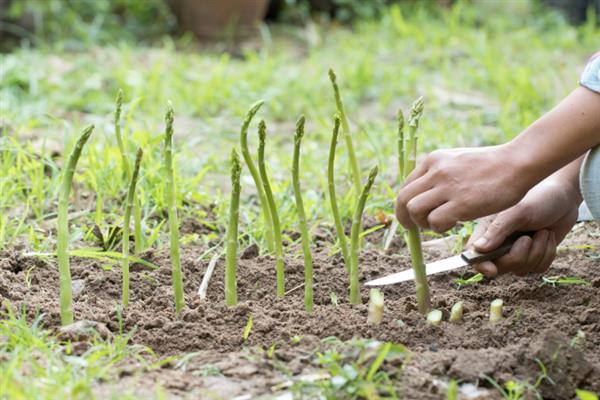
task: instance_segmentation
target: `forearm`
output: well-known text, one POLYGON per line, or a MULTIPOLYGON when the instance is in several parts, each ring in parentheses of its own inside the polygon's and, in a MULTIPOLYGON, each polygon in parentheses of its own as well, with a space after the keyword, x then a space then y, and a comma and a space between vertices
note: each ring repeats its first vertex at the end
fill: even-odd
POLYGON ((576 178, 581 161, 573 162, 594 146, 600 144, 600 95, 584 87, 580 87, 575 90, 553 109, 534 123, 513 140, 506 144, 507 151, 511 154, 512 160, 516 164, 519 176, 530 188, 560 169, 559 176, 570 180, 576 178), (568 165, 564 171, 561 169, 568 165))

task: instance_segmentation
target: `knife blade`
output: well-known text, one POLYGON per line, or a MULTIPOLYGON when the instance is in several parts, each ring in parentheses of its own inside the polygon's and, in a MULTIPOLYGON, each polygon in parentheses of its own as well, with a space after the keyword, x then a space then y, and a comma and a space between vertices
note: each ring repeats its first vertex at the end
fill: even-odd
MULTIPOLYGON (((426 275, 431 275, 460 268, 485 261, 490 261, 498 258, 508 253, 516 240, 522 236, 533 236, 529 232, 527 233, 519 233, 512 235, 500 246, 496 249, 486 253, 481 253, 474 250, 467 250, 458 255, 435 261, 426 265, 426 275)), ((408 281, 414 279, 414 270, 411 268, 387 276, 366 282, 366 286, 383 286, 408 281)))

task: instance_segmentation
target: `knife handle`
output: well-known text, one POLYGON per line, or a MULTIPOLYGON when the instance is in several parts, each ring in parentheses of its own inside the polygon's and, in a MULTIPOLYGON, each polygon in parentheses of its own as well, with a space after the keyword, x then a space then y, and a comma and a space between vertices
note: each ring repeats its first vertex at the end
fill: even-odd
POLYGON ((524 236, 528 236, 532 237, 535 232, 516 232, 508 237, 499 247, 489 252, 485 253, 481 253, 474 250, 468 250, 461 253, 461 257, 470 265, 479 263, 481 262, 494 260, 508 253, 514 244, 520 237, 524 236))

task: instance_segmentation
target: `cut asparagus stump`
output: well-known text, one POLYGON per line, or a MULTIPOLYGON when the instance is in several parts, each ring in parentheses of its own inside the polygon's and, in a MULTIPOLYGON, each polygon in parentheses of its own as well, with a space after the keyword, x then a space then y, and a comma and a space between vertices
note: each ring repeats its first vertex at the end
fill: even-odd
POLYGON ((491 302, 490 307, 490 316, 489 318, 490 322, 494 323, 499 321, 502 320, 503 316, 503 300, 501 299, 496 299, 491 302))
POLYGON ((435 326, 437 326, 441 324, 442 318, 443 315, 441 310, 435 309, 429 312, 427 316, 427 321, 431 324, 435 326))
POLYGON ((383 318, 384 306, 384 294, 378 289, 371 289, 369 293, 370 297, 368 308, 368 317, 367 322, 371 325, 378 325, 382 322, 383 318))
POLYGON ((455 303, 451 309, 451 312, 449 320, 452 322, 459 322, 462 320, 463 310, 463 301, 457 301, 459 302, 455 303))

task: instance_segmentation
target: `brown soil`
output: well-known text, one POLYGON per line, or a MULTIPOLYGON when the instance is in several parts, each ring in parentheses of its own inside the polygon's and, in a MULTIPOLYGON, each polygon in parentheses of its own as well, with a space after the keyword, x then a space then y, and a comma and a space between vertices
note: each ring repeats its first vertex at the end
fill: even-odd
MULTIPOLYGON (((385 322, 377 327, 366 325, 367 305, 352 306, 347 303, 347 278, 340 256, 330 257, 326 247, 318 246, 314 256, 314 311, 310 316, 304 311, 303 288, 294 289, 282 300, 275 296, 274 260, 251 251, 239 262, 238 273, 239 306, 227 309, 223 301, 223 261, 218 263, 209 286, 207 300, 203 303, 195 296, 208 262, 197 261, 204 248, 186 247, 182 254, 187 307, 179 317, 175 315, 170 286, 170 264, 167 251, 147 251, 142 257, 161 267, 153 271, 141 266, 132 267, 130 308, 123 315, 124 330, 132 333, 133 343, 148 345, 161 356, 197 352, 184 369, 173 365, 135 377, 124 376, 121 381, 131 386, 134 379, 141 395, 149 388, 148 382, 161 382, 172 396, 201 396, 209 392, 228 399, 241 394, 266 395, 273 393, 275 385, 294 377, 314 372, 316 367, 311 352, 326 345, 319 339, 335 336, 339 339, 371 338, 405 344, 413 354, 396 383, 401 393, 408 398, 445 398, 445 384, 452 378, 490 388, 486 375, 502 384, 510 380, 534 382, 541 372, 536 359, 544 364, 554 384, 545 379, 539 388, 542 397, 550 399, 572 399, 576 387, 600 392, 600 236, 597 224, 579 225, 565 244, 594 244, 596 249, 571 248, 560 253, 547 275, 577 276, 589 281, 591 285, 553 287, 541 284, 540 275, 521 278, 507 276, 458 289, 453 281, 461 272, 437 275, 430 279, 433 305, 447 313, 458 299, 465 302, 464 322, 460 324, 443 323, 441 327, 429 326, 417 310, 411 282, 385 287, 385 322), (505 299, 505 320, 493 325, 487 321, 489 302, 496 298, 505 299), (278 344, 273 360, 255 349, 278 344), (254 322, 248 342, 244 344, 243 331, 251 314, 254 322), (212 363, 224 376, 206 376, 201 371, 212 363), (581 330, 586 335, 575 344, 571 343, 581 330), (299 344, 291 340, 296 336, 302 337, 299 344), (337 295, 337 306, 331 303, 337 295)), ((29 317, 43 311, 45 324, 52 329, 59 326, 58 299, 58 277, 55 262, 6 252, 0 255, 0 299, 7 299, 15 306, 25 306, 29 317)), ((72 261, 72 275, 84 287, 74 298, 76 320, 92 320, 103 324, 112 332, 118 332, 119 326, 116 310, 120 300, 121 275, 118 267, 105 271, 97 261, 78 259, 72 261)), ((389 256, 371 247, 361 253, 361 282, 406 268, 410 265, 405 250, 389 256)), ((303 262, 298 252, 286 260, 286 290, 297 288, 303 281, 303 262)), ((430 259, 449 255, 442 249, 426 255, 430 259)), ((363 303, 368 301, 368 290, 362 287, 363 303)))

